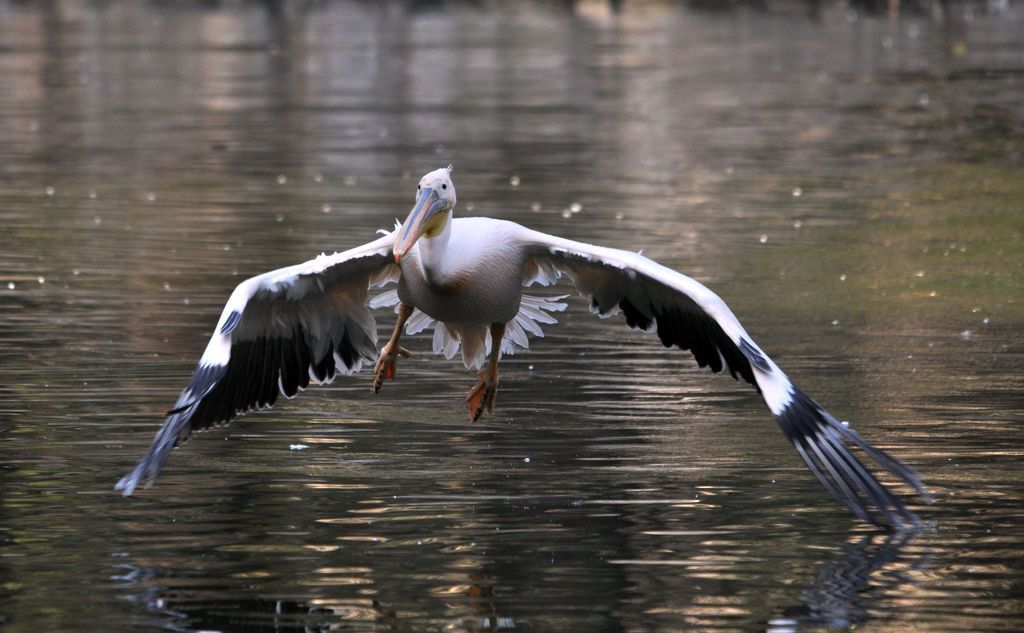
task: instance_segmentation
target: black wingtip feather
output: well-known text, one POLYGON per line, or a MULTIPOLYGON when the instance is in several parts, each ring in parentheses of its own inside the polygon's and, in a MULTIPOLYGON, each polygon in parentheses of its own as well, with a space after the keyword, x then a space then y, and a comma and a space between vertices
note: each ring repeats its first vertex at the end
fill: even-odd
POLYGON ((208 394, 215 387, 226 372, 226 366, 220 365, 210 365, 206 366, 200 365, 192 376, 188 386, 182 393, 175 407, 164 415, 170 416, 180 413, 193 406, 208 394))
POLYGON ((881 467, 907 484, 929 501, 918 473, 895 458, 871 446, 852 430, 819 406, 808 396, 794 386, 791 402, 776 418, 779 425, 817 479, 836 499, 845 505, 860 518, 879 525, 900 529, 919 526, 921 521, 905 504, 871 473, 861 460, 851 452, 844 440, 848 440, 860 449, 881 467))
POLYGON ((132 470, 117 482, 114 489, 122 492, 124 496, 131 496, 139 484, 145 481, 146 487, 151 486, 161 471, 173 448, 181 441, 187 438, 190 433, 189 420, 197 403, 193 403, 189 408, 169 416, 155 437, 150 447, 132 470))

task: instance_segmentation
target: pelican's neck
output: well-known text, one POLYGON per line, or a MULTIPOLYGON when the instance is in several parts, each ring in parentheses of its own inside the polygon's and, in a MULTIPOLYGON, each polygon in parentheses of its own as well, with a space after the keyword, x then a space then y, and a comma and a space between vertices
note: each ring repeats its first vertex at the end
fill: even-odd
POLYGON ((425 273, 428 278, 444 275, 447 271, 445 264, 445 254, 448 248, 452 232, 452 211, 449 211, 443 230, 437 235, 433 237, 422 237, 418 242, 421 262, 425 273))

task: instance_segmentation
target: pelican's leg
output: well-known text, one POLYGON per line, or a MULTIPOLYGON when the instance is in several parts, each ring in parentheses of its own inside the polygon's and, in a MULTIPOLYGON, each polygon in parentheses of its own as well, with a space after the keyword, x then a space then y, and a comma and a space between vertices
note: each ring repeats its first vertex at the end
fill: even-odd
POLYGON ((374 394, 379 392, 385 379, 394 379, 396 375, 397 356, 411 357, 411 352, 398 345, 403 327, 413 312, 413 307, 402 302, 399 307, 398 320, 392 335, 388 342, 381 350, 375 365, 375 379, 373 385, 374 394))
POLYGON ((494 323, 490 324, 491 346, 490 356, 487 364, 478 374, 479 382, 466 398, 471 418, 474 422, 481 416, 485 409, 488 413, 492 412, 499 381, 498 376, 498 364, 500 359, 501 345, 506 327, 505 323, 494 323))

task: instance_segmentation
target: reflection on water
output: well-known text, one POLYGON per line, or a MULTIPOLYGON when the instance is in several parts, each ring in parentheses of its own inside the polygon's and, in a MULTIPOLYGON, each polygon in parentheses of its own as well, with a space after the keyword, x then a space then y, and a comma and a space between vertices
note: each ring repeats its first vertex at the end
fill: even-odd
MULTIPOLYGON (((900 594, 900 587, 917 584, 924 577, 929 559, 927 553, 913 546, 913 534, 864 534, 845 549, 841 556, 825 563, 811 583, 800 593, 798 605, 777 609, 778 615, 767 620, 766 631, 777 633, 821 627, 832 629, 847 628, 870 620, 876 601, 887 593, 900 594)), ((208 612, 224 611, 233 614, 227 617, 203 617, 202 627, 229 631, 243 622, 255 628, 331 630, 339 620, 357 619, 377 624, 381 630, 400 630, 398 610, 388 607, 375 598, 360 607, 327 603, 315 604, 276 599, 230 599, 225 603, 206 606, 208 612)), ((515 630, 515 619, 499 614, 493 580, 470 573, 448 598, 463 601, 465 614, 445 620, 442 628, 446 630, 484 631, 515 630)), ((160 586, 132 596, 161 618, 166 628, 188 629, 195 624, 187 613, 174 610, 173 601, 166 599, 160 586)), ((126 573, 116 577, 129 592, 133 586, 148 585, 155 573, 126 564, 126 573)))
POLYGON ((27 3, 0 1, 0 462, 0 622, 12 630, 319 630, 582 631, 859 629, 940 631, 1021 629, 1022 517, 1022 257, 1024 9, 1019 3, 942 3, 945 13, 863 15, 824 3, 769 3, 769 10, 704 11, 698 3, 547 3, 27 3), (417 338, 400 380, 373 397, 367 376, 355 376, 200 437, 174 454, 158 486, 130 500, 112 493, 112 484, 138 457, 189 374, 231 288, 243 277, 365 241, 408 208, 418 174, 452 161, 456 166, 461 213, 504 217, 569 237, 640 250, 711 285, 801 386, 873 441, 921 469, 937 504, 917 509, 930 528, 919 535, 886 535, 857 524, 819 489, 750 392, 575 304, 528 354, 507 359, 496 416, 470 425, 460 404, 474 376, 428 353, 429 340, 417 338))
POLYGON ((864 535, 847 547, 841 559, 827 562, 810 585, 800 596, 801 605, 784 609, 780 616, 770 620, 768 630, 777 633, 794 630, 803 625, 833 628, 846 628, 868 621, 876 599, 888 591, 899 595, 900 587, 916 584, 927 567, 928 556, 919 550, 915 552, 912 544, 914 535, 907 533, 864 535))

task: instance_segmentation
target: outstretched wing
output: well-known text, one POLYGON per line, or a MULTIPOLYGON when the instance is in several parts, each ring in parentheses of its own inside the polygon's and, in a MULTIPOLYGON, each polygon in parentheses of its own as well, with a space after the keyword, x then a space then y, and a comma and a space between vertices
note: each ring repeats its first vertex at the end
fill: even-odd
POLYGON ((359 371, 364 360, 373 361, 376 356, 376 324, 367 302, 368 289, 398 278, 399 270, 392 257, 392 235, 388 235, 366 245, 336 255, 322 255, 305 263, 276 270, 243 281, 232 293, 193 376, 169 413, 146 454, 140 459, 135 468, 116 484, 116 488, 129 496, 144 478, 150 486, 159 474, 172 449, 195 431, 230 421, 237 414, 274 405, 279 393, 291 398, 311 383, 329 382, 338 372, 348 374, 359 371))
POLYGON ((735 378, 749 382, 759 391, 780 427, 815 476, 835 498, 850 508, 858 517, 875 523, 899 526, 918 523, 913 513, 880 482, 851 450, 848 444, 858 447, 878 465, 910 485, 927 500, 919 474, 895 458, 869 445, 852 428, 835 418, 794 385, 785 373, 757 346, 722 299, 700 283, 636 253, 599 247, 531 231, 526 239, 531 257, 527 260, 524 275, 525 283, 553 284, 563 274, 572 279, 580 293, 590 299, 592 311, 605 316, 621 311, 628 326, 656 333, 666 347, 676 346, 692 353, 700 367, 709 367, 716 373, 726 370, 735 378))

